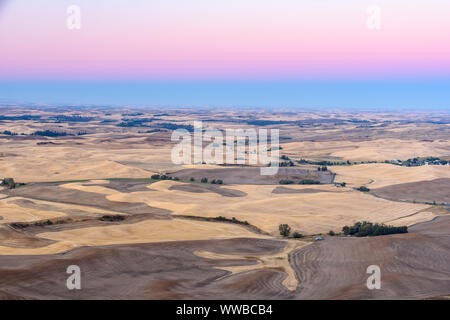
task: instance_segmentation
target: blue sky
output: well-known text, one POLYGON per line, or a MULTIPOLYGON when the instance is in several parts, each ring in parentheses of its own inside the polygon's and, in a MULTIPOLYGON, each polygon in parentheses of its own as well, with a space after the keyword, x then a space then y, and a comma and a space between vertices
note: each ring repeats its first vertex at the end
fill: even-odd
POLYGON ((335 81, 331 82, 311 81, 295 81, 275 82, 265 81, 257 82, 221 81, 187 82, 6 82, 0 83, 0 100, 7 101, 59 104, 138 105, 163 106, 221 106, 309 108, 316 109, 324 108, 379 109, 432 109, 449 110, 450 92, 450 80, 445 79, 433 80, 353 81, 335 81))

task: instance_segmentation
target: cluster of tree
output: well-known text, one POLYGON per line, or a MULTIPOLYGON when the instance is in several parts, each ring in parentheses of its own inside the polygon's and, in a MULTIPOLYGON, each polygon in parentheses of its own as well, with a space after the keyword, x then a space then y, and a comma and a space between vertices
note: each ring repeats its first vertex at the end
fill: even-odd
POLYGON ((50 130, 47 130, 43 131, 37 131, 31 134, 31 135, 36 136, 55 137, 62 137, 70 135, 66 132, 61 132, 50 130))
POLYGON ((294 238, 303 238, 304 236, 300 233, 296 231, 295 231, 292 236, 294 238))
POLYGON ((10 130, 6 130, 0 133, 4 135, 14 136, 18 135, 17 133, 9 131, 10 130))
MULTIPOLYGON (((32 136, 54 137, 59 137, 74 136, 76 134, 69 133, 63 131, 45 130, 40 130, 30 134, 32 136)), ((4 130, 6 131, 0 132, 0 134, 1 134, 13 136, 17 136, 19 134, 8 130, 4 130)), ((76 135, 80 136, 89 134, 85 131, 79 131, 78 133, 77 131, 76 135)), ((22 133, 19 135, 27 135, 23 133, 22 133)))
POLYGON ((151 176, 151 179, 154 180, 173 180, 178 181, 181 180, 177 177, 172 177, 168 175, 164 174, 160 175, 161 174, 155 174, 151 176))
POLYGON ((164 123, 156 125, 160 128, 162 128, 170 130, 184 129, 188 131, 189 132, 194 132, 194 126, 190 125, 186 125, 169 123, 164 123))
POLYGON ((158 119, 152 118, 135 118, 131 119, 127 118, 123 118, 121 123, 117 124, 118 127, 151 127, 147 125, 146 124, 158 119))
POLYGON ((290 184, 295 184, 295 181, 287 179, 283 179, 279 181, 279 184, 285 185, 290 184))
POLYGON ((100 219, 100 221, 115 222, 117 222, 125 220, 125 217, 122 215, 103 215, 100 219))
POLYGON ((0 115, 0 120, 12 121, 27 120, 38 120, 42 117, 40 116, 29 115, 13 116, 6 116, 0 115))
MULTIPOLYGON (((291 233, 291 227, 287 224, 280 224, 279 227, 279 231, 281 236, 285 237, 289 237, 291 233)), ((296 231, 294 231, 292 235, 293 238, 303 238, 304 236, 298 232, 296 231)))
POLYGON ((73 115, 69 116, 65 115, 57 115, 51 118, 55 120, 55 121, 59 123, 66 122, 89 122, 94 120, 94 118, 90 117, 85 117, 78 115, 73 115))
POLYGON ((241 221, 235 218, 236 217, 232 217, 232 219, 231 219, 221 216, 214 218, 214 220, 224 222, 237 223, 235 224, 249 225, 248 221, 241 221))
POLYGON ((335 183, 335 186, 346 187, 346 182, 342 182, 340 183, 335 183))
POLYGON ((313 185, 320 184, 320 181, 308 179, 304 179, 298 182, 300 183, 297 184, 306 185, 313 185))
POLYGON ((190 132, 194 132, 194 126, 190 125, 177 124, 171 123, 162 123, 154 124, 151 126, 147 124, 156 120, 160 120, 156 118, 141 118, 125 119, 125 118, 116 126, 121 127, 153 127, 157 129, 164 129, 171 130, 184 129, 190 132))
POLYGON ((281 224, 279 225, 279 229, 280 235, 282 235, 284 237, 288 237, 290 235, 291 229, 289 225, 287 224, 281 224))
MULTIPOLYGON (((214 184, 218 184, 222 185, 223 184, 223 180, 218 179, 214 179, 209 183, 214 184)), ((202 178, 201 178, 200 182, 203 183, 208 183, 208 178, 204 177, 202 178)), ((195 179, 193 178, 190 179, 191 181, 195 181, 195 179)))
MULTIPOLYGON (((313 185, 320 184, 320 181, 308 179, 303 179, 298 182, 298 184, 303 185, 313 185)), ((294 184, 297 183, 293 180, 287 179, 283 179, 279 181, 279 184, 286 185, 290 184, 294 184)))
POLYGON ((2 181, 2 186, 3 184, 6 188, 11 189, 15 189, 18 185, 14 180, 13 178, 4 178, 2 181))
POLYGON ((317 168, 319 172, 320 171, 328 171, 328 168, 326 166, 322 166, 317 168))
POLYGON ((375 236, 386 235, 390 234, 407 233, 408 231, 408 226, 402 226, 398 227, 392 226, 364 221, 362 222, 357 222, 352 226, 344 226, 341 231, 346 235, 357 236, 355 237, 375 236))
POLYGON ((360 187, 355 190, 357 190, 363 192, 369 192, 370 190, 370 189, 364 186, 360 186, 360 187))
POLYGON ((303 159, 301 159, 296 161, 300 164, 307 164, 323 166, 337 166, 352 165, 368 163, 378 163, 378 161, 362 161, 356 162, 358 161, 352 162, 348 160, 346 161, 325 161, 327 160, 319 161, 314 161, 303 159))
POLYGON ((292 167, 296 165, 291 161, 283 161, 285 162, 280 162, 279 165, 281 167, 292 167))
POLYGON ((304 159, 301 159, 297 161, 300 164, 309 164, 323 166, 333 166, 346 165, 350 165, 353 164, 349 161, 348 160, 344 162, 340 161, 325 161, 327 160, 321 161, 312 161, 304 159))
POLYGON ((270 120, 247 120, 249 121, 245 121, 248 125, 259 126, 277 125, 290 123, 290 121, 284 121, 274 120, 276 121, 270 120))
POLYGON ((49 226, 55 224, 60 224, 64 223, 63 220, 58 220, 54 222, 48 219, 47 220, 43 220, 29 223, 21 222, 19 222, 11 223, 11 227, 12 227, 15 229, 23 229, 34 226, 37 227, 42 227, 49 226))
POLYGON ((143 116, 144 114, 140 112, 135 112, 137 113, 122 113, 122 117, 130 117, 139 116, 143 116))
POLYGON ((443 160, 437 157, 425 157, 421 158, 417 157, 415 158, 410 159, 403 161, 391 161, 391 163, 403 166, 407 166, 409 167, 413 166, 434 165, 445 165, 449 164, 449 161, 443 160))

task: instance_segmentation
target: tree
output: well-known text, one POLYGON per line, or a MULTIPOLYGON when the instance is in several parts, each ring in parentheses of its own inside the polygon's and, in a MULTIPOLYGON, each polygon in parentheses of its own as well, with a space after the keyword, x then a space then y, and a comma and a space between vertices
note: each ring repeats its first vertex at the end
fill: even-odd
POLYGON ((205 177, 201 179, 201 183, 208 183, 208 179, 205 177))
POLYGON ((9 189, 14 189, 16 186, 16 184, 13 178, 4 178, 3 180, 3 184, 9 189))
POLYGON ((296 183, 292 180, 287 179, 283 179, 279 181, 279 184, 293 184, 296 183))
POLYGON ((332 230, 331 229, 328 233, 328 235, 333 236, 335 236, 335 232, 332 230))
POLYGON ((349 235, 350 233, 350 227, 348 226, 344 226, 342 229, 342 231, 344 234, 345 235, 349 235))
POLYGON ((280 235, 282 235, 284 237, 288 237, 291 231, 291 229, 288 224, 280 224, 279 227, 280 235))
POLYGON ((304 185, 311 185, 320 184, 320 181, 308 179, 304 179, 298 182, 300 183, 297 184, 304 185))
POLYGON ((293 238, 303 238, 303 235, 296 231, 293 233, 293 238))

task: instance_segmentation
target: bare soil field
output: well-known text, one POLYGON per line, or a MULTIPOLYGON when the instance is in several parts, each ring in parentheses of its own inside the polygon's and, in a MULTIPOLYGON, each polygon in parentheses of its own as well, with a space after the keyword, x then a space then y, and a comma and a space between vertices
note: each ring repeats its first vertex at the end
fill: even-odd
POLYGON ((299 250, 292 254, 291 260, 301 279, 298 298, 317 299, 420 299, 447 294, 450 289, 450 237, 448 232, 450 225, 450 216, 436 218, 431 222, 422 223, 410 228, 411 233, 402 235, 393 235, 370 238, 342 238, 328 239, 299 250), (378 265, 381 269, 381 278, 382 284, 380 290, 368 290, 366 286, 366 268, 370 265, 378 265))
POLYGON ((372 193, 380 197, 397 200, 415 202, 423 202, 450 205, 450 178, 441 178, 429 181, 420 181, 409 183, 392 185, 372 190, 372 193))
POLYGON ((0 262, 0 291, 4 297, 14 298, 43 299, 63 298, 68 299, 84 299, 88 298, 107 299, 155 299, 220 298, 232 292, 236 293, 235 298, 246 296, 249 290, 267 298, 286 297, 289 291, 280 283, 284 276, 282 272, 275 270, 264 270, 258 271, 244 282, 234 281, 235 277, 242 278, 242 274, 230 277, 225 277, 231 273, 215 267, 229 267, 237 265, 256 264, 257 260, 242 261, 241 259, 211 260, 199 257, 193 251, 210 250, 225 254, 250 255, 275 254, 285 246, 284 242, 271 240, 245 239, 235 240, 216 240, 107 246, 77 249, 64 254, 29 256, 3 256, 0 262), (79 265, 86 275, 82 285, 82 290, 68 291, 65 285, 66 278, 65 269, 72 264, 79 265), (256 290, 262 284, 266 290, 256 290), (242 287, 232 289, 233 285, 242 287), (215 281, 224 278, 219 282, 215 281))

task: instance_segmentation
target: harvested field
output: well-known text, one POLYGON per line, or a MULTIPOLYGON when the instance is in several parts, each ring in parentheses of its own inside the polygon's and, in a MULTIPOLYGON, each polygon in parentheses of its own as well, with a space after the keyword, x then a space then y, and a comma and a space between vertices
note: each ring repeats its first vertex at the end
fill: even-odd
POLYGON ((187 192, 198 193, 215 193, 227 197, 243 197, 247 195, 247 194, 241 191, 228 188, 220 187, 212 185, 194 184, 179 184, 173 185, 168 190, 175 190, 187 192))
POLYGON ((35 235, 46 232, 55 232, 74 229, 79 229, 93 227, 102 227, 104 226, 132 224, 151 219, 171 219, 171 216, 158 216, 156 217, 145 214, 136 214, 130 215, 115 214, 111 215, 91 216, 74 216, 36 221, 27 223, 21 222, 15 223, 11 223, 10 226, 19 231, 21 230, 25 232, 29 235, 35 235))
POLYGON ((27 222, 36 221, 44 219, 50 219, 58 217, 63 217, 68 214, 64 211, 71 209, 58 207, 50 205, 44 211, 39 205, 45 205, 44 203, 40 203, 36 206, 32 205, 36 203, 31 204, 30 200, 26 201, 22 197, 13 198, 5 198, 0 200, 0 214, 3 218, 0 222, 0 224, 13 222, 20 221, 27 222))
POLYGON ((233 274, 236 274, 257 269, 269 269, 282 270, 287 276, 282 283, 288 290, 295 291, 299 283, 295 272, 290 265, 289 258, 290 253, 309 244, 310 243, 296 240, 288 241, 283 251, 270 255, 253 256, 248 254, 242 255, 219 254, 206 251, 199 251, 193 252, 197 255, 204 258, 216 260, 233 260, 238 259, 246 261, 254 259, 259 262, 255 265, 234 266, 216 267, 219 269, 223 269, 229 271, 233 274))
POLYGON ((448 232, 450 225, 450 216, 436 218, 433 222, 426 222, 410 228, 410 234, 384 236, 371 238, 335 238, 326 240, 301 249, 291 255, 291 260, 301 280, 298 298, 309 299, 419 299, 448 294, 450 290, 450 236, 448 232), (366 270, 369 265, 380 265, 382 286, 380 290, 367 290, 366 281, 368 277, 366 270))
POLYGON ((24 209, 30 209, 35 210, 39 212, 59 212, 65 215, 70 216, 76 215, 77 216, 89 216, 102 215, 112 213, 112 211, 104 210, 86 206, 80 206, 68 204, 54 202, 42 201, 33 199, 33 200, 28 199, 19 197, 12 197, 8 199, 8 204, 14 204, 19 206, 24 209))
MULTIPOLYGON (((235 197, 231 203, 230 198, 214 193, 200 193, 182 192, 170 189, 175 185, 186 185, 185 183, 170 181, 162 181, 152 184, 153 191, 149 192, 120 193, 112 194, 107 197, 110 201, 146 203, 150 206, 161 208, 171 211, 173 215, 183 215, 213 218, 223 216, 230 219, 234 217, 241 221, 246 221, 264 231, 277 236, 279 224, 287 223, 295 230, 304 234, 325 233, 331 230, 339 231, 345 224, 352 224, 357 221, 367 219, 376 222, 382 222, 403 217, 416 223, 430 218, 425 212, 418 212, 429 207, 428 205, 396 202, 390 201, 347 188, 338 188, 329 185, 309 186, 296 185, 288 187, 296 190, 313 189, 319 192, 277 194, 272 192, 276 187, 268 185, 234 185, 228 187, 243 192, 247 196, 235 197)), ((84 186, 83 190, 87 192, 95 187, 84 186)))
POLYGON ((429 181, 420 181, 409 183, 393 185, 375 189, 370 192, 377 196, 388 199, 414 202, 443 204, 448 205, 450 204, 450 178, 442 178, 429 181))
MULTIPOLYGON (((200 221, 181 219, 175 221, 166 219, 158 219, 154 220, 149 220, 139 221, 132 223, 112 223, 104 222, 91 226, 84 225, 74 230, 75 224, 66 229, 63 224, 60 230, 52 228, 47 232, 46 228, 42 228, 40 233, 35 233, 39 238, 53 240, 56 245, 35 249, 17 250, 17 254, 38 254, 57 253, 65 251, 69 248, 73 248, 87 246, 98 246, 116 244, 151 243, 154 242, 177 241, 199 240, 210 239, 222 239, 243 237, 268 238, 254 233, 245 228, 236 224, 200 221)), ((9 254, 10 250, 0 246, 0 254, 9 254)), ((35 228, 34 231, 40 231, 35 228)))
POLYGON ((0 225, 0 246, 12 248, 38 248, 50 245, 51 244, 56 242, 51 240, 36 237, 16 231, 8 226, 0 225))
POLYGON ((448 233, 450 217, 441 217, 429 222, 419 224, 410 228, 411 233, 370 238, 344 238, 334 237, 299 248, 290 253, 290 261, 299 283, 293 291, 287 289, 284 282, 287 276, 284 270, 276 267, 260 268, 259 258, 268 262, 282 252, 287 242, 264 239, 243 239, 188 241, 148 244, 130 244, 76 249, 64 254, 29 256, 2 256, 0 263, 0 291, 11 298, 112 299, 230 299, 330 299, 423 299, 447 295, 450 291, 450 237, 448 233), (65 286, 66 276, 65 269, 72 264, 79 265, 83 273, 82 290, 68 291, 65 286), (366 286, 367 275, 366 270, 369 265, 380 265, 382 286, 380 290, 368 290, 366 286))
POLYGON ((278 184, 281 179, 303 180, 306 179, 317 180, 324 184, 332 183, 334 178, 333 174, 327 171, 323 172, 299 168, 289 168, 281 167, 276 175, 261 175, 260 168, 249 167, 245 168, 229 168, 207 169, 185 169, 172 173, 171 176, 177 177, 183 180, 189 180, 192 176, 198 181, 205 176, 208 180, 221 179, 226 184, 244 184, 248 185, 257 184, 278 184))
POLYGON ((148 206, 144 203, 134 203, 115 201, 111 201, 106 198, 107 194, 112 194, 116 192, 115 190, 106 188, 93 185, 89 185, 90 188, 98 192, 87 192, 69 187, 76 184, 66 184, 62 185, 46 183, 33 183, 20 188, 6 191, 2 191, 11 196, 17 197, 18 196, 37 200, 50 201, 68 204, 81 205, 87 206, 118 212, 133 214, 140 214, 145 213, 151 215, 166 215, 170 213, 169 211, 148 206), (104 192, 104 191, 106 189, 106 196, 104 192))
POLYGON ((240 259, 211 260, 194 255, 193 251, 213 250, 218 253, 233 255, 256 255, 275 254, 284 248, 285 242, 262 239, 241 239, 223 240, 191 241, 151 244, 120 245, 77 249, 64 254, 32 256, 3 256, 0 262, 0 292, 16 298, 39 299, 61 298, 66 299, 156 299, 214 299, 245 298, 254 295, 267 298, 284 298, 289 296, 289 292, 281 283, 286 276, 281 270, 259 270, 227 277, 231 272, 215 268, 249 264, 256 264, 256 259, 244 262, 240 259), (82 290, 69 291, 66 287, 66 276, 65 269, 72 264, 79 265, 83 271, 82 290), (257 290, 262 285, 265 290, 257 290))
POLYGON ((285 187, 277 187, 273 189, 272 193, 277 194, 309 194, 314 193, 329 192, 333 192, 328 190, 327 190, 307 188, 305 189, 296 189, 285 187))
POLYGON ((383 139, 379 139, 376 134, 374 138, 367 141, 365 136, 360 136, 359 139, 332 141, 337 138, 331 135, 324 137, 319 141, 288 142, 282 144, 284 153, 295 159, 305 158, 308 159, 320 159, 360 161, 381 161, 397 159, 407 159, 417 157, 424 157, 432 155, 437 156, 448 156, 450 151, 448 143, 445 139, 428 141, 412 140, 406 134, 404 139, 391 138, 383 139))
POLYGON ((336 173, 336 182, 345 182, 350 185, 357 186, 365 185, 371 189, 384 187, 391 185, 415 182, 427 180, 432 180, 442 178, 450 178, 450 166, 430 166, 406 167, 389 164, 384 164, 376 163, 374 164, 366 164, 347 166, 333 166, 332 170, 336 173))
POLYGON ((116 180, 106 181, 103 183, 95 183, 87 184, 85 185, 103 186, 116 191, 121 192, 127 192, 146 191, 150 191, 151 189, 149 186, 154 182, 151 180, 141 180, 125 179, 116 180))

